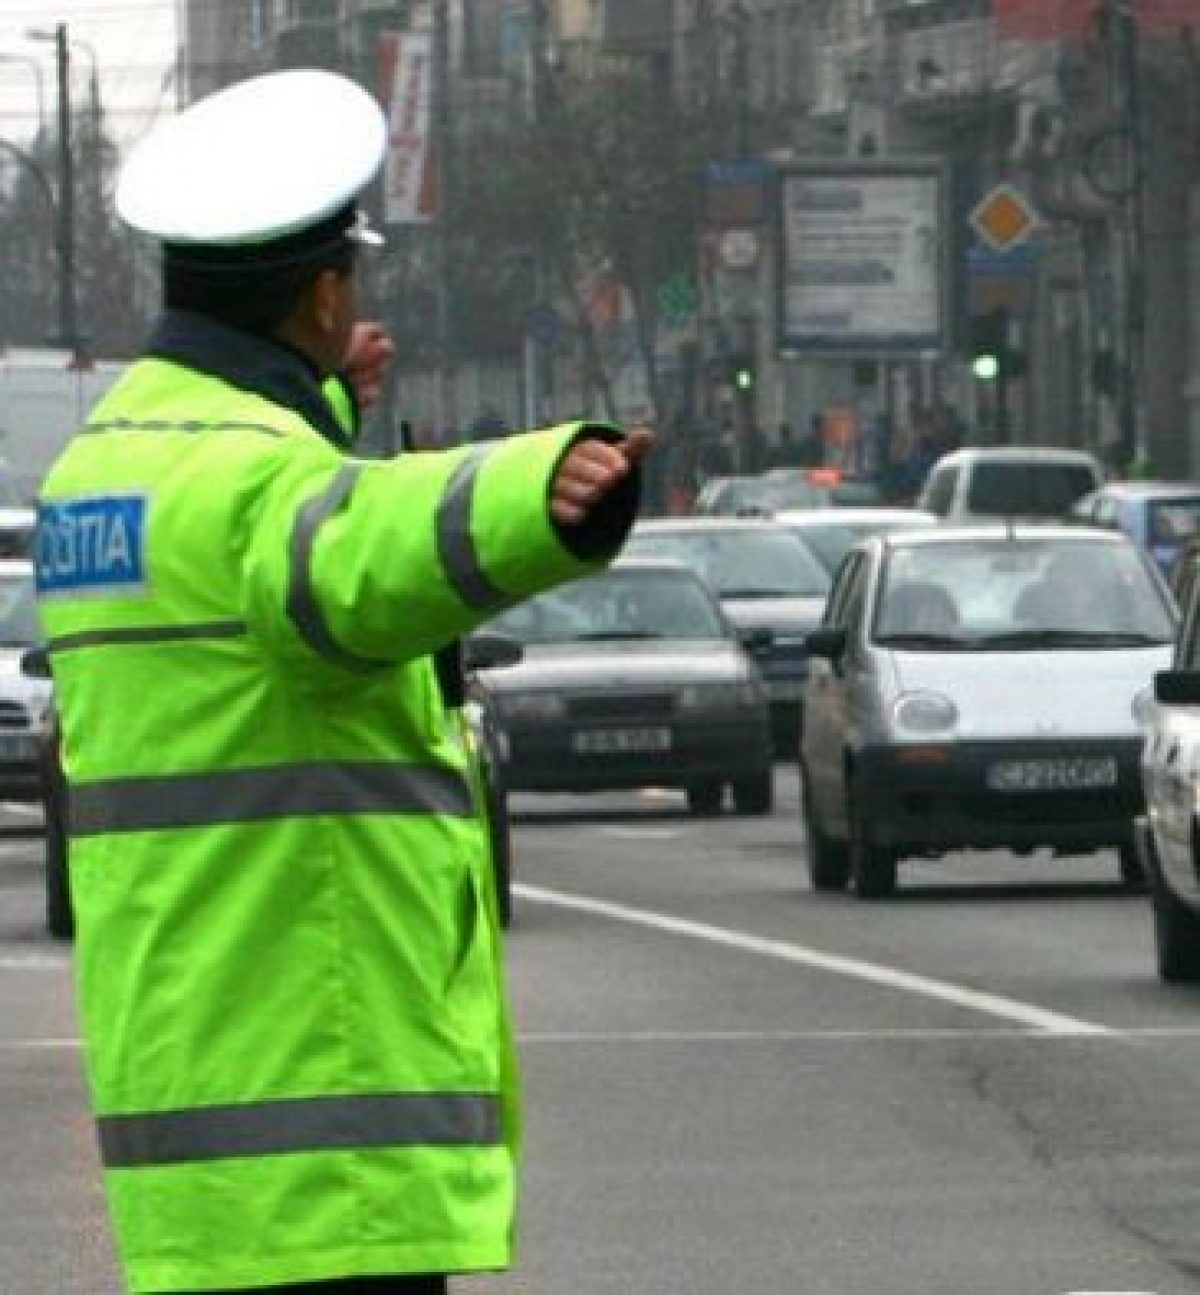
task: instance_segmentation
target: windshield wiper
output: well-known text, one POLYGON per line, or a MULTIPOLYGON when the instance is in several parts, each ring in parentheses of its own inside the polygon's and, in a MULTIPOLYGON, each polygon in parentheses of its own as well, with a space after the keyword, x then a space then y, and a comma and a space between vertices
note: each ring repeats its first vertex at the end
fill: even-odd
POLYGON ((632 630, 615 629, 613 630, 604 630, 582 633, 572 636, 572 641, 640 640, 652 640, 666 638, 664 634, 656 632, 632 630))
POLYGON ((1027 629, 988 634, 976 640, 981 648, 1062 648, 1102 646, 1119 647, 1160 646, 1173 640, 1135 631, 1087 630, 1074 629, 1027 629))
POLYGON ((875 636, 874 642, 879 646, 961 650, 972 650, 976 645, 975 641, 951 634, 915 631, 904 631, 875 636))

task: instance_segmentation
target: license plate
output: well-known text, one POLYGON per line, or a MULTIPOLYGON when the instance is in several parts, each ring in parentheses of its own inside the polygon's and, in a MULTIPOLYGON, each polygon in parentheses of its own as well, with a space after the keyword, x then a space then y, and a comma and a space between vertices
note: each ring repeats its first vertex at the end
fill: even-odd
POLYGON ((985 779, 990 790, 1005 792, 1114 788, 1118 781, 1117 760, 1113 757, 1065 757, 999 761, 989 765, 985 779))
POLYGON ((670 728, 628 728, 581 731, 573 734, 572 745, 576 752, 588 754, 612 754, 658 752, 670 749, 672 736, 670 728))

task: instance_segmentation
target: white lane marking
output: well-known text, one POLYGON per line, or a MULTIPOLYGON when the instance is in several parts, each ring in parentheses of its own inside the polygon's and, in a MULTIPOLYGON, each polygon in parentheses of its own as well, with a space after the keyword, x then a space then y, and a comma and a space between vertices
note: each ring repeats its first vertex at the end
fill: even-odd
POLYGON ((1115 1031, 1106 1026, 1061 1014, 1044 1008, 878 964, 832 954, 790 942, 759 937, 747 933, 675 917, 671 915, 522 883, 513 887, 517 896, 547 905, 579 911, 688 938, 701 940, 784 962, 825 971, 936 1000, 1009 1021, 1035 1031, 1058 1035, 1115 1035, 1115 1031))
POLYGON ((684 835, 684 830, 680 828, 651 826, 602 826, 594 829, 596 834, 619 839, 640 840, 674 839, 684 835))
MULTIPOLYGON (((746 1044, 802 1042, 865 1043, 888 1042, 941 1042, 955 1040, 989 1040, 1024 1043, 1035 1046, 1058 1040, 1072 1041, 1080 1037, 1076 1033, 1015 1031, 1011 1028, 980 1029, 970 1028, 899 1028, 725 1031, 721 1030, 674 1031, 670 1030, 592 1031, 521 1031, 519 1038, 522 1045, 535 1046, 573 1044, 584 1046, 592 1044, 668 1045, 677 1044, 746 1044)), ((1140 1031, 1114 1032, 1120 1038, 1140 1037, 1140 1031)), ((1200 1037, 1200 1026, 1192 1036, 1200 1037)))
POLYGON ((55 1038, 53 1039, 27 1039, 0 1041, 0 1051, 66 1050, 77 1049, 81 1047, 81 1040, 77 1038, 55 1038))
POLYGON ((60 955, 34 953, 25 955, 0 955, 0 971, 40 971, 49 970, 58 971, 70 969, 70 960, 60 955))

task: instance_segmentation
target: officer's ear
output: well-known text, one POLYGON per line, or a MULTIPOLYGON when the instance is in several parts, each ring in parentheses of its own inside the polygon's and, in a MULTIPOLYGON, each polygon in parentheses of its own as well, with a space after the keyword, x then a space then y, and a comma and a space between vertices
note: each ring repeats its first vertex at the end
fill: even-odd
POLYGON ((338 331, 344 314, 346 283, 345 278, 332 268, 326 268, 319 271, 314 280, 309 295, 309 303, 313 321, 325 336, 332 335, 338 331))

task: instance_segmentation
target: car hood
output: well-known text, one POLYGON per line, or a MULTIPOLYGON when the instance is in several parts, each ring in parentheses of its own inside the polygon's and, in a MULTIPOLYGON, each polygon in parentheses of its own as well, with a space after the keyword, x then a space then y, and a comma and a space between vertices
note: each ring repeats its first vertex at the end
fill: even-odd
POLYGON ((479 673, 488 692, 626 689, 633 687, 669 685, 674 688, 691 683, 740 681, 749 677, 750 665, 743 651, 733 643, 672 641, 608 640, 602 643, 526 644, 522 661, 512 666, 487 668, 479 673))
POLYGON ((978 653, 919 653, 894 651, 889 654, 895 692, 934 691, 952 699, 959 711, 958 735, 965 740, 1031 735, 1050 738, 1057 733, 1073 736, 1135 735, 1140 731, 1130 708, 1136 695, 1151 685, 1154 672, 1169 666, 1173 648, 1168 645, 1133 650, 978 653))
POLYGON ((746 629, 767 628, 778 631, 809 631, 820 623, 826 601, 825 594, 805 597, 755 598, 721 598, 721 604, 726 614, 737 627, 746 629))

